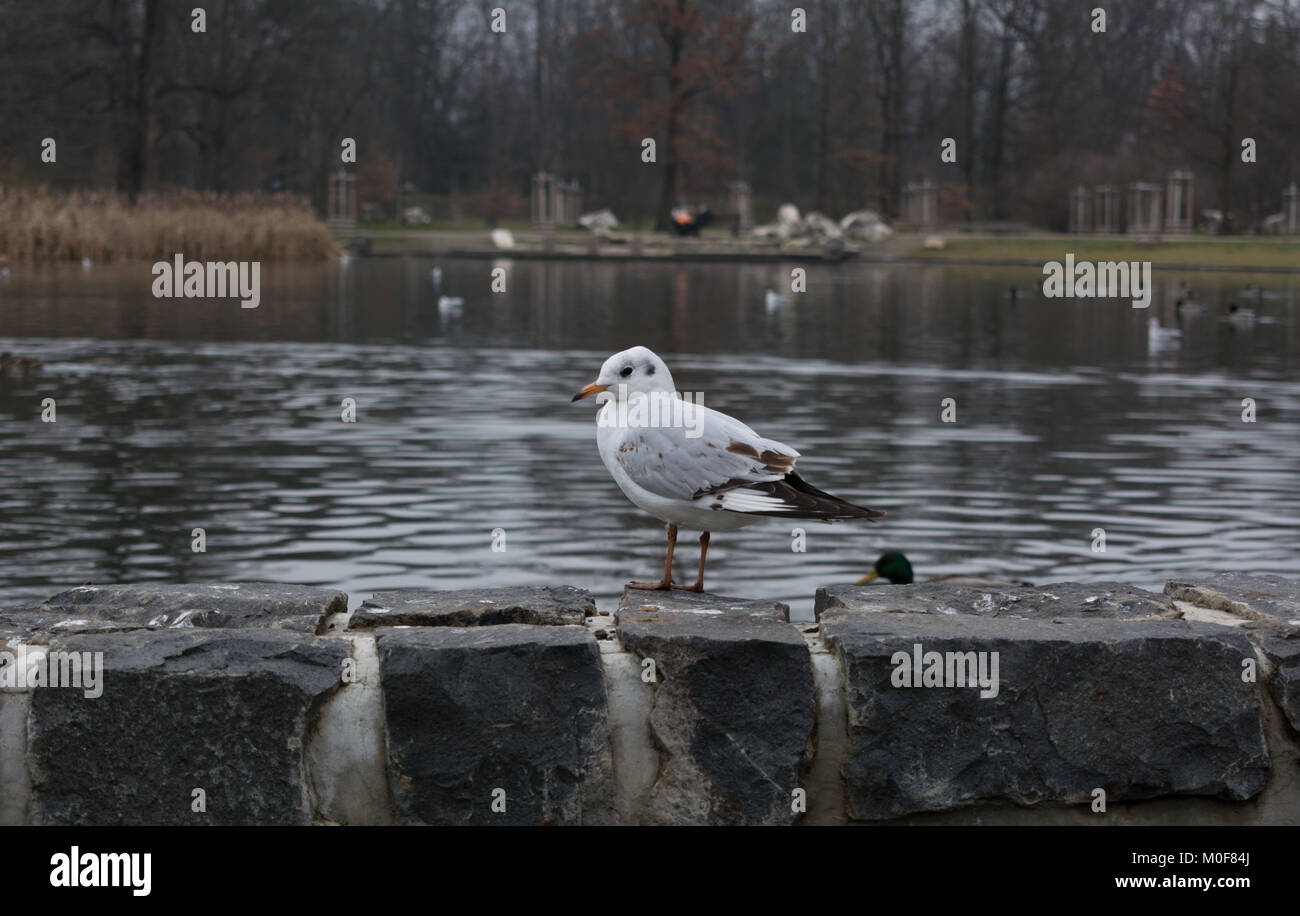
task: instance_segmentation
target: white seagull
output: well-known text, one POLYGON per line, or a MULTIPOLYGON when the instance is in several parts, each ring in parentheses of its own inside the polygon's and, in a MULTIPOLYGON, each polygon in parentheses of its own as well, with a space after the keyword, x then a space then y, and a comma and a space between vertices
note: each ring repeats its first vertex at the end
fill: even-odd
POLYGON ((630 588, 653 590, 680 589, 702 593, 705 559, 711 531, 735 530, 770 517, 824 520, 875 519, 886 513, 853 505, 807 484, 793 469, 799 453, 788 445, 760 436, 741 421, 678 395, 666 364, 652 351, 640 345, 616 354, 604 363, 596 380, 579 391, 572 401, 607 392, 597 419, 597 445, 603 462, 629 501, 668 524, 668 546, 663 575, 658 582, 628 582, 630 588), (676 585, 672 580, 672 560, 679 526, 701 531, 699 573, 693 586, 676 585))
POLYGON ((1156 317, 1151 316, 1148 323, 1148 352, 1153 353, 1164 350, 1175 348, 1181 345, 1182 331, 1178 329, 1163 327, 1156 317))

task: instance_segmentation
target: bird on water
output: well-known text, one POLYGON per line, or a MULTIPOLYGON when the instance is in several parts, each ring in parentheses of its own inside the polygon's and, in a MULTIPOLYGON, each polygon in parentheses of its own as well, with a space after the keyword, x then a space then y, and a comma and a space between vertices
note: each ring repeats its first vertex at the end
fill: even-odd
MULTIPOLYGON (((856 585, 865 585, 879 578, 894 584, 913 584, 914 576, 911 564, 907 557, 899 551, 890 551, 881 555, 868 573, 856 581, 856 585)), ((926 581, 933 583, 991 588, 1006 587, 1028 587, 1031 583, 1018 580, 1004 580, 989 576, 955 574, 934 577, 926 581)))

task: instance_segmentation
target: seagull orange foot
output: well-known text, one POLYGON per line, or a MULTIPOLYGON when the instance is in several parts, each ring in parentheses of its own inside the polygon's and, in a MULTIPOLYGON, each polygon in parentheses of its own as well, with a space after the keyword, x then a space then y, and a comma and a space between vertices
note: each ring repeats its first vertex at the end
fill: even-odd
POLYGON ((642 590, 669 590, 673 588, 683 588, 675 584, 670 579, 666 579, 658 582, 645 582, 631 581, 627 583, 627 588, 642 590))

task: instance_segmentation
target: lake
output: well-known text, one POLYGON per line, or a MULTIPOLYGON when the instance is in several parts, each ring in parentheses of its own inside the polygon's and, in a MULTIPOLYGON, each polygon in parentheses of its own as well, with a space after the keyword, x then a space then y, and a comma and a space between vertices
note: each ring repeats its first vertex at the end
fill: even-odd
MULTIPOLYGON (((885 548, 906 551, 919 577, 958 572, 1005 574, 1038 582, 1115 580, 1160 589, 1165 579, 1230 570, 1300 575, 1300 276, 1158 271, 1152 308, 1137 311, 1125 300, 1044 299, 1038 269, 851 263, 807 266, 807 291, 769 308, 764 290, 788 288, 792 265, 378 258, 308 269, 263 264, 261 307, 242 310, 236 300, 154 299, 149 264, 24 268, 0 284, 0 348, 44 365, 0 376, 0 606, 31 603, 69 586, 90 582, 270 580, 341 587, 358 603, 376 589, 562 583, 590 589, 608 609, 629 578, 657 578, 663 562, 663 527, 624 499, 596 454, 594 404, 569 402, 612 352, 641 343, 666 359, 679 387, 802 452, 799 470, 815 486, 890 514, 875 524, 772 521, 712 538, 706 584, 710 592, 785 600, 806 617, 817 586, 855 580, 885 548), (1223 318, 1230 300, 1257 309, 1259 324, 1244 328, 1223 318), (1185 280, 1207 311, 1179 317, 1173 304, 1185 280), (1183 336, 1161 344, 1147 330, 1151 316, 1183 336), (506 292, 490 292, 492 268, 504 268, 506 292), (42 398, 54 398, 57 422, 41 422, 42 398), (440 294, 464 297, 461 310, 438 308, 440 294), (206 552, 191 550, 193 528, 205 529, 206 552), (956 422, 941 421, 941 401, 954 400, 956 422), (1257 422, 1242 422, 1244 398, 1254 399, 1257 422), (796 523, 806 527, 806 551, 794 552, 796 523), (354 398, 356 423, 341 420, 345 398, 354 398), (1093 551, 1095 528, 1105 529, 1105 552, 1093 551), (493 529, 504 531, 505 550, 493 551, 493 529)), ((697 557, 694 533, 682 533, 676 579, 691 582, 697 557)))

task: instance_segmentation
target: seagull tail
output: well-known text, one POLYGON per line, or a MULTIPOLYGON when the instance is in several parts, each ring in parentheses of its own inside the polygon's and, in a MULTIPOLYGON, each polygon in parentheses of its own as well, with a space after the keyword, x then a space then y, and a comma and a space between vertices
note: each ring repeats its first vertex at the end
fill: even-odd
POLYGON ((752 515, 829 521, 859 519, 873 520, 885 516, 885 512, 855 505, 814 487, 792 470, 780 480, 752 483, 723 494, 723 504, 726 508, 752 515))
POLYGON ((886 512, 856 505, 812 486, 792 470, 786 475, 784 482, 795 492, 812 503, 807 517, 829 520, 854 519, 865 519, 872 520, 884 517, 886 512))

